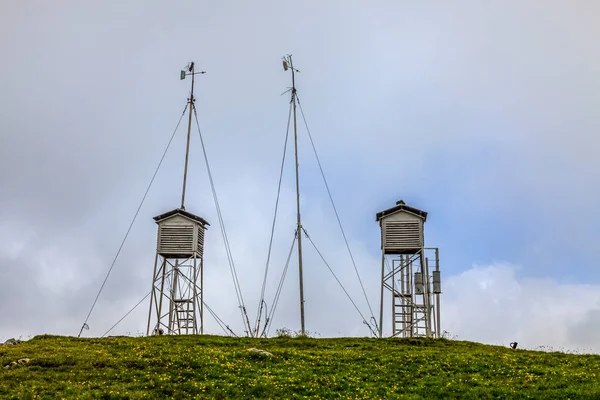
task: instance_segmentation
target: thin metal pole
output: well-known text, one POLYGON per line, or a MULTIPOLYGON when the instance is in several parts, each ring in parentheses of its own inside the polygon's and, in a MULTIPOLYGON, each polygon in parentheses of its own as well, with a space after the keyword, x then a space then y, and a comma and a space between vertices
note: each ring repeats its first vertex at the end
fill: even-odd
POLYGON ((203 255, 200 259, 200 312, 200 333, 202 334, 204 333, 203 316, 204 307, 203 296, 204 289, 203 284, 203 255))
POLYGON ((384 289, 385 274, 384 272, 385 252, 385 248, 383 244, 382 246, 381 271, 381 288, 380 305, 379 326, 379 338, 382 338, 382 332, 383 312, 384 289))
POLYGON ((407 280, 406 261, 407 257, 401 255, 400 258, 401 268, 402 290, 402 302, 401 300, 402 308, 402 337, 406 337, 406 315, 407 305, 405 294, 407 290, 408 285, 406 281, 407 280))
POLYGON ((196 261, 196 252, 192 257, 192 271, 190 275, 192 276, 192 316, 193 314, 192 321, 193 322, 192 329, 192 333, 196 336, 198 333, 198 322, 196 318, 196 302, 198 293, 197 290, 198 285, 195 283, 198 281, 198 277, 196 261))
POLYGON ((195 78, 194 69, 194 64, 192 61, 191 65, 190 70, 192 78, 191 91, 189 102, 189 115, 187 137, 186 151, 183 183, 181 209, 185 209, 184 203, 185 201, 186 184, 187 176, 188 165, 189 153, 190 141, 191 131, 192 117, 194 98, 194 76, 195 78))
MULTIPOLYGON (((436 292, 436 305, 437 321, 436 319, 437 326, 438 338, 442 337, 441 336, 441 324, 440 320, 441 316, 440 305, 440 294, 436 292)), ((436 271, 439 271, 439 251, 436 247, 435 253, 436 259, 436 271)), ((441 281, 440 284, 441 286, 441 281)))
POLYGON ((160 329, 161 321, 162 306, 164 294, 164 286, 166 277, 167 259, 163 257, 162 266, 162 276, 161 281, 160 296, 159 303, 157 309, 157 329, 160 329))
POLYGON ((408 262, 408 286, 410 289, 410 317, 408 325, 410 329, 408 336, 413 338, 415 330, 415 310, 416 296, 414 283, 413 266, 413 262, 412 257, 409 257, 408 262))
POLYGON ((406 309, 404 302, 405 280, 404 275, 406 275, 404 269, 404 258, 401 254, 400 259, 400 300, 401 308, 400 306, 402 324, 401 325, 402 327, 401 336, 404 337, 404 330, 406 327, 406 323, 405 319, 406 309))
POLYGON ((157 271, 158 256, 158 252, 157 251, 155 258, 154 270, 153 275, 152 286, 152 290, 151 294, 149 312, 148 317, 147 332, 146 336, 149 336, 150 328, 152 313, 152 307, 155 296, 155 284, 157 279, 156 275, 157 271))
MULTIPOLYGON (((193 326, 193 333, 198 335, 198 326, 196 318, 197 314, 196 312, 197 310, 196 306, 197 304, 197 284, 196 284, 198 276, 197 269, 197 260, 195 252, 192 259, 193 261, 192 274, 192 282, 193 286, 192 291, 192 304, 193 326)), ((199 229, 203 229, 200 226, 199 229)))
POLYGON ((173 269, 173 273, 170 291, 169 312, 169 317, 168 322, 169 330, 174 330, 175 322, 175 317, 178 322, 178 314, 175 301, 176 297, 176 292, 178 280, 178 275, 179 271, 178 266, 178 261, 176 258, 175 265, 173 269))
POLYGON ((395 273, 396 267, 395 269, 394 261, 392 261, 392 275, 391 279, 392 279, 391 285, 392 299, 392 336, 394 337, 396 334, 396 303, 395 282, 395 273))
POLYGON ((302 229, 300 207, 299 175, 298 146, 297 126, 296 105, 295 72, 291 56, 289 56, 290 66, 292 73, 292 95, 293 109, 294 131, 295 155, 295 165, 297 208, 297 220, 298 242, 299 281, 300 297, 301 334, 305 336, 305 320, 304 301, 303 278, 302 247, 302 229))
POLYGON ((427 337, 431 337, 433 328, 432 321, 431 293, 430 287, 429 272, 429 266, 428 259, 429 258, 425 257, 425 272, 426 270, 425 279, 426 285, 425 290, 427 302, 426 306, 427 314, 426 313, 427 319, 427 324, 428 328, 427 333, 427 337))

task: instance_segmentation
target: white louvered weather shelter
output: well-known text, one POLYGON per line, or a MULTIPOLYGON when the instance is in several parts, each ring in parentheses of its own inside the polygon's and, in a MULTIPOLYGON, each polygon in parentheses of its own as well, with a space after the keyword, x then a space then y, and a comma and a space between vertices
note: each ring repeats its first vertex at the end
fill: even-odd
POLYGON ((383 314, 385 289, 390 290, 392 301, 392 337, 410 337, 417 336, 440 337, 440 304, 441 284, 439 268, 439 249, 425 247, 424 234, 424 224, 427 218, 426 212, 407 205, 401 199, 394 207, 377 213, 375 218, 380 225, 381 233, 382 266, 379 335, 383 336, 383 314), (433 304, 432 295, 436 296, 436 305, 433 304))
POLYGON ((181 208, 153 217, 158 226, 156 259, 154 269, 151 301, 148 321, 147 334, 152 330, 152 334, 195 334, 203 332, 203 271, 204 237, 205 231, 209 225, 207 221, 181 208))
POLYGON ((204 219, 186 211, 181 209, 177 209, 153 218, 158 225, 158 231, 157 250, 158 254, 168 258, 187 258, 192 257, 195 253, 200 259, 203 255, 204 241, 204 232, 209 224, 204 219))

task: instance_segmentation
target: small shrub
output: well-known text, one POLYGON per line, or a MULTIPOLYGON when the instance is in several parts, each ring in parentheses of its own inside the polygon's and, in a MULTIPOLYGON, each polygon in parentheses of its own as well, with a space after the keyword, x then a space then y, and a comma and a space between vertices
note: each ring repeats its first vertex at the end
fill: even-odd
POLYGON ((277 329, 276 332, 276 337, 279 338, 313 338, 317 336, 321 336, 319 334, 315 332, 305 331, 304 334, 300 331, 293 331, 289 328, 283 327, 284 328, 277 329))
POLYGON ((294 332, 291 330, 285 327, 281 328, 276 330, 276 337, 279 338, 290 338, 294 337, 294 332))

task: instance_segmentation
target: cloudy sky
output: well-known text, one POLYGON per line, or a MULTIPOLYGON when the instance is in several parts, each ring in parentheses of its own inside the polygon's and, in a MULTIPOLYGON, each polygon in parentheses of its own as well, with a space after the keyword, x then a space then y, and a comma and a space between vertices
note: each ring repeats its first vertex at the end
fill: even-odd
MULTIPOLYGON (((599 4, 594 1, 507 1, 503 2, 305 1, 185 1, 53 2, 3 1, 0 12, 0 339, 45 333, 77 335, 186 103, 190 81, 179 81, 179 72, 190 60, 207 73, 197 79, 197 109, 246 305, 253 319, 259 299, 288 114, 290 75, 281 69, 281 56, 291 53, 300 72, 297 77, 298 93, 372 307, 378 309, 380 266, 379 228, 374 215, 400 199, 427 212, 426 245, 439 248, 443 281, 442 328, 461 339, 504 345, 516 340, 521 346, 600 351, 600 270, 597 257, 600 238, 600 115, 599 4)), ((157 228, 151 217, 179 206, 185 146, 185 126, 181 126, 90 318, 88 336, 100 336, 150 290, 157 228)), ((369 314, 304 128, 299 129, 303 224, 365 316, 369 314)), ((205 301, 239 334, 242 326, 198 137, 192 136, 187 209, 207 219, 205 301)), ((369 335, 366 326, 309 244, 305 245, 306 329, 322 336, 369 335)), ((266 299, 270 304, 294 233, 294 164, 287 162, 266 299)), ((297 263, 292 262, 272 328, 299 329, 297 263)), ((147 301, 111 333, 134 335, 145 330, 147 301)), ((208 314, 205 321, 208 333, 223 333, 208 314)))

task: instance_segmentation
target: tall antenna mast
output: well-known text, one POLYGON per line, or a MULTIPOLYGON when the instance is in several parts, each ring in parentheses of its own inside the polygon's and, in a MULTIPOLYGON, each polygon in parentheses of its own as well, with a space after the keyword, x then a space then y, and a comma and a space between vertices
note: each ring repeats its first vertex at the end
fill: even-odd
POLYGON ((189 116, 181 207, 154 217, 158 230, 155 261, 146 334, 204 334, 204 303, 203 299, 204 289, 203 283, 204 269, 204 234, 209 225, 206 220, 185 210, 185 198, 192 117, 194 111, 194 75, 206 73, 194 71, 194 62, 190 62, 180 75, 181 81, 190 74, 192 78, 191 94, 188 100, 189 116))
POLYGON ((189 153, 190 141, 192 118, 193 109, 194 105, 194 78, 195 74, 205 74, 205 71, 195 72, 194 67, 195 66, 194 62, 190 62, 186 69, 181 71, 180 79, 183 80, 188 75, 192 75, 191 87, 191 91, 190 96, 188 100, 189 114, 187 136, 186 152, 185 161, 182 192, 181 209, 185 211, 185 199, 186 185, 188 165, 189 153))
POLYGON ((295 166, 296 186, 297 208, 297 229, 299 276, 300 298, 301 335, 305 336, 305 322, 304 303, 303 280, 302 246, 302 229, 300 207, 299 176, 298 145, 297 127, 296 108, 296 100, 297 102, 295 83, 295 72, 301 72, 294 68, 291 55, 287 55, 283 60, 284 71, 291 70, 292 78, 291 100, 293 105, 294 136, 295 152, 295 166))

